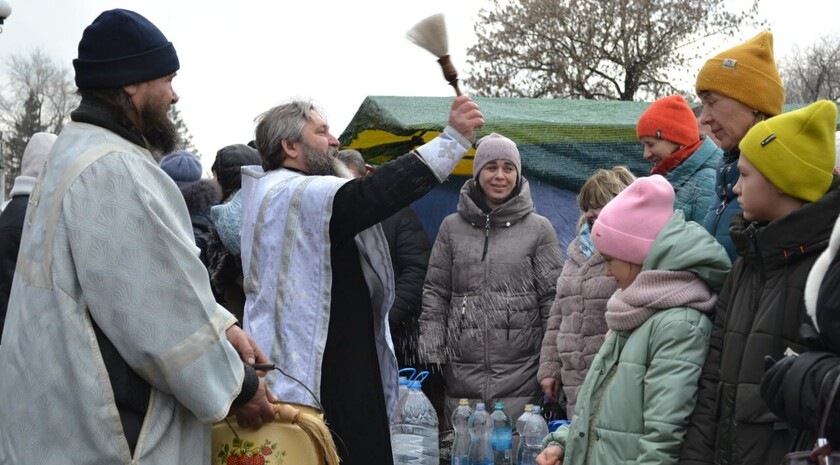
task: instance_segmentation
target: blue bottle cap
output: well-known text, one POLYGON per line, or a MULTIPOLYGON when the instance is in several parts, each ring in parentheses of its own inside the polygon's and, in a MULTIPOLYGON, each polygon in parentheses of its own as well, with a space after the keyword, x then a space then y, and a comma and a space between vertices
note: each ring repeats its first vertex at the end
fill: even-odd
POLYGON ((568 425, 572 423, 568 420, 553 420, 548 423, 549 432, 553 432, 555 431, 560 427, 564 425, 568 425))

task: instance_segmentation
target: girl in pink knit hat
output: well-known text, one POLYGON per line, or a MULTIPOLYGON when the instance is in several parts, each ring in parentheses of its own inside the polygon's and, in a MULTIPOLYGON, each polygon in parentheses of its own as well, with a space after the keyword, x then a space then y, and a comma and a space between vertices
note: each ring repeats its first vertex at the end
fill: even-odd
POLYGON ((661 175, 637 179, 605 206, 592 227, 592 243, 605 259, 606 274, 617 281, 618 289, 607 303, 606 319, 610 332, 586 376, 571 423, 544 438, 545 449, 536 462, 543 465, 626 464, 642 463, 676 464, 688 419, 696 401, 697 385, 708 349, 712 324, 709 316, 717 299, 717 293, 732 265, 724 249, 700 224, 685 221, 682 211, 674 209, 674 189, 661 175))

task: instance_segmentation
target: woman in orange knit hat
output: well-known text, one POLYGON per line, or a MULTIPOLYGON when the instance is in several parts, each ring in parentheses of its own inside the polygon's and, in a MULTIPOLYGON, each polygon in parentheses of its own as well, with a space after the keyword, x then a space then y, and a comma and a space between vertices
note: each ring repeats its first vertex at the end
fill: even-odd
POLYGON ((662 175, 672 186, 676 195, 675 208, 683 211, 686 221, 694 221, 702 224, 714 197, 716 171, 722 152, 710 137, 700 135, 694 113, 682 96, 672 95, 655 101, 641 116, 637 124, 637 135, 644 149, 643 157, 652 164, 651 173, 662 175))

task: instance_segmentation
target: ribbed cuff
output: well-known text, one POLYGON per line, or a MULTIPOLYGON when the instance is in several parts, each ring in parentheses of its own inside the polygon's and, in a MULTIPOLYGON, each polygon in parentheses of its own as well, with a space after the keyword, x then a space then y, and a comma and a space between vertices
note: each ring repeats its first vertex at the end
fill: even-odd
POLYGON ((244 374, 242 388, 238 396, 234 400, 231 407, 238 407, 244 405, 252 399, 259 387, 259 378, 255 370, 251 366, 245 365, 244 368, 244 374))

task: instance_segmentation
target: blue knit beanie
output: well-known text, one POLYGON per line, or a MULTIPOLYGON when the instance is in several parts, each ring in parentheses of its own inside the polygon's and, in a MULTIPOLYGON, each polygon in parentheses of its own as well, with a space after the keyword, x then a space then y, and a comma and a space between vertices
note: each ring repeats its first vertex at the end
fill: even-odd
POLYGON ((201 180, 202 168, 200 161, 191 153, 185 150, 180 150, 166 156, 160 161, 160 168, 170 176, 179 187, 201 180))
POLYGON ((113 9, 102 13, 85 29, 78 47, 78 58, 73 60, 76 86, 80 88, 114 88, 151 80, 172 74, 180 68, 179 61, 174 47, 157 27, 144 17, 132 11, 121 9, 113 9))

